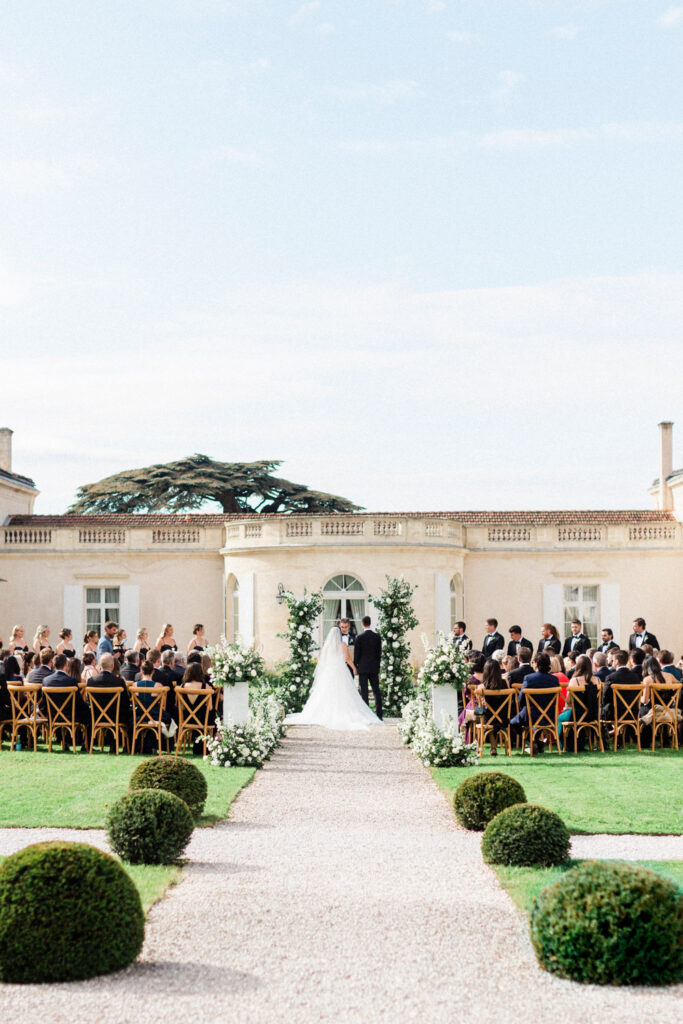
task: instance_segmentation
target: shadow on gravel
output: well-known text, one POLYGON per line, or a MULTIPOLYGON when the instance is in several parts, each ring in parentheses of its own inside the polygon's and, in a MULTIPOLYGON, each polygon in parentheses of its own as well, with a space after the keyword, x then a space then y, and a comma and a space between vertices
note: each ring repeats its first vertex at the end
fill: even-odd
POLYGON ((251 864, 226 863, 222 862, 221 863, 205 862, 193 860, 191 863, 192 870, 202 874, 217 874, 256 873, 265 870, 263 866, 251 864))
POLYGON ((158 994, 167 996, 174 991, 183 996, 194 995, 205 997, 219 996, 222 998, 231 993, 253 991, 262 987, 262 982, 250 973, 233 970, 226 966, 219 966, 204 964, 190 964, 174 961, 154 961, 136 963, 125 973, 128 979, 133 978, 144 983, 145 994, 158 994))

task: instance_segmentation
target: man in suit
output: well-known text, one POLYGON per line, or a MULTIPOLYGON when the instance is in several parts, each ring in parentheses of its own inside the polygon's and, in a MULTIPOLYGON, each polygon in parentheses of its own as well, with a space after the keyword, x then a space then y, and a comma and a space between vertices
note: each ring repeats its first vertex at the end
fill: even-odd
POLYGON ((523 684, 525 679, 533 670, 530 664, 533 652, 531 647, 524 646, 520 648, 517 657, 519 661, 519 666, 508 673, 507 680, 509 688, 516 684, 523 684))
POLYGON ((123 679, 129 682, 134 682, 139 672, 139 653, 131 649, 126 652, 123 666, 121 670, 121 675, 123 679))
POLYGON ((659 650, 659 644, 655 635, 646 631, 646 623, 642 617, 634 620, 632 633, 629 640, 629 651, 647 645, 651 645, 655 650, 659 650))
POLYGON ((598 652, 605 654, 610 650, 618 649, 618 644, 614 641, 613 630, 609 628, 602 628, 602 641, 598 648, 598 652))
POLYGON ((601 717, 606 720, 612 720, 614 712, 612 689, 612 685, 638 685, 640 681, 635 673, 627 667, 629 657, 628 652, 620 650, 613 655, 613 662, 616 666, 615 670, 607 676, 602 692, 601 717))
POLYGON ((368 683, 372 689, 377 717, 382 720, 382 698, 379 683, 379 676, 382 642, 380 636, 371 629, 371 620, 369 616, 365 616, 362 620, 363 631, 356 639, 353 649, 353 658, 358 674, 361 695, 366 704, 369 704, 368 683))
POLYGON ((121 690, 120 711, 119 719, 124 725, 133 720, 132 715, 130 699, 125 681, 121 677, 113 674, 114 662, 114 655, 106 653, 101 657, 98 666, 99 672, 91 677, 87 682, 88 687, 99 688, 115 688, 121 690))
POLYGON ((646 652, 641 648, 636 648, 628 653, 628 667, 637 678, 639 682, 642 682, 643 670, 643 665, 646 658, 646 652))
POLYGON ((494 618, 490 618, 486 620, 486 633, 482 647, 482 652, 487 659, 492 657, 493 653, 497 650, 502 650, 505 645, 504 637, 497 630, 498 620, 494 618))
POLYGON ((514 625, 509 628, 510 640, 507 647, 507 656, 518 656, 519 649, 523 647, 533 650, 533 644, 527 639, 523 637, 520 625, 514 625))
POLYGON ((613 670, 607 666, 607 657, 605 653, 598 651, 593 657, 593 669, 594 675, 598 677, 603 685, 605 684, 606 680, 613 670))
POLYGON ((565 639, 562 651, 562 658, 567 657, 570 651, 576 651, 579 655, 587 652, 590 647, 590 640, 582 630, 582 624, 580 620, 574 619, 571 623, 571 635, 565 639))
POLYGON ((663 674, 669 674, 672 678, 672 684, 683 681, 683 674, 680 669, 674 665, 674 657, 673 653, 667 650, 660 650, 658 658, 661 668, 663 674))
POLYGON ((51 648, 46 647, 39 653, 39 665, 31 669, 26 678, 26 684, 38 684, 42 685, 45 678, 52 674, 54 670, 53 662, 54 656, 54 652, 51 648))
MULTIPOLYGON (((61 653, 54 656, 54 671, 44 677, 42 684, 44 690, 54 687, 60 688, 77 686, 76 680, 64 671, 68 660, 65 654, 61 653)), ((89 709, 80 692, 77 692, 75 699, 75 721, 85 726, 88 731, 91 721, 89 709)), ((60 695, 53 698, 53 703, 60 707, 67 701, 69 695, 60 695)))
MULTIPOLYGON (((520 711, 510 721, 512 735, 519 735, 524 727, 528 726, 528 710, 523 695, 526 689, 559 689, 558 678, 550 673, 551 664, 549 654, 540 651, 534 657, 532 663, 532 671, 525 678, 518 697, 520 711)), ((542 746, 535 743, 534 752, 541 752, 542 746)), ((539 698, 539 702, 547 698, 539 698)), ((547 695, 548 699, 554 695, 547 695)))
MULTIPOLYGON (((163 683, 163 678, 161 672, 162 654, 158 649, 154 648, 148 651, 146 660, 152 663, 154 667, 153 674, 153 681, 163 683)), ((141 671, 138 671, 135 677, 136 684, 142 679, 141 671)), ((197 651, 197 660, 201 663, 201 654, 197 651)), ((163 653, 165 654, 169 653, 173 655, 172 651, 163 653)), ((173 660, 171 656, 171 662, 173 660)))
MULTIPOLYGON (((340 619, 339 623, 339 627, 341 634, 342 643, 351 649, 350 653, 353 657, 353 648, 355 644, 355 640, 350 628, 350 620, 346 617, 340 619)), ((347 662, 347 667, 350 674, 353 676, 353 672, 350 665, 347 662)))
POLYGON ((541 630, 541 638, 538 644, 537 653, 545 652, 559 654, 561 650, 561 644, 555 628, 551 623, 543 623, 541 630))
POLYGON ((463 621, 457 621, 453 627, 453 644, 465 653, 472 650, 472 642, 466 633, 466 623, 463 621))

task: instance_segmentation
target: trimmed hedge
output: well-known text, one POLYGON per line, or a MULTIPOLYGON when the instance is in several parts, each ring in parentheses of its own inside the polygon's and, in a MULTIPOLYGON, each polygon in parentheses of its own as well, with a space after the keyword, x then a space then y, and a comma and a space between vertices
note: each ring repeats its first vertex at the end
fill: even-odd
POLYGON ((481 831, 501 811, 509 806, 526 802, 526 794, 520 783, 512 777, 500 772, 481 772, 463 781, 453 795, 453 806, 457 821, 464 827, 470 830, 481 831))
POLYGON ((204 809, 208 791, 205 776, 196 765, 185 759, 170 755, 149 758, 137 766, 131 776, 129 784, 130 790, 153 789, 164 790, 172 793, 187 804, 195 820, 199 819, 204 809))
POLYGON ((583 862, 572 868, 558 881, 541 892, 533 907, 530 928, 532 942, 540 964, 550 972, 584 983, 628 985, 660 985, 683 980, 683 895, 675 882, 644 868, 624 863, 593 861, 583 862))
POLYGON ((180 798, 164 790, 142 789, 125 794, 111 808, 106 824, 109 841, 112 848, 122 859, 132 864, 169 864, 175 862, 186 847, 194 828, 194 822, 190 810, 180 798))
POLYGON ((516 804, 500 812, 487 826, 482 841, 482 855, 487 862, 514 866, 551 866, 566 862, 569 856, 570 835, 562 819, 554 812, 534 804, 516 804))
POLYGON ((0 866, 0 981, 14 983, 58 982, 84 979, 122 969, 134 961, 142 948, 144 936, 144 914, 137 889, 119 862, 109 855, 87 844, 53 841, 31 845, 6 858, 0 866))

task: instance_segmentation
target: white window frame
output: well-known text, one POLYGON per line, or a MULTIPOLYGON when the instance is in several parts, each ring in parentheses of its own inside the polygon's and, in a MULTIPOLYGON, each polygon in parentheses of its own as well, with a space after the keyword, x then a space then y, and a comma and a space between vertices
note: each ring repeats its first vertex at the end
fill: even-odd
POLYGON ((98 634, 102 635, 105 623, 111 620, 120 623, 121 601, 121 586, 96 585, 96 586, 84 586, 85 628, 86 632, 92 629, 98 629, 98 634), (99 625, 89 621, 88 612, 96 608, 99 612, 99 625), (97 602, 88 600, 88 592, 97 590, 101 593, 97 602), (117 591, 117 596, 116 602, 106 600, 107 591, 117 591))
POLYGON ((598 646, 601 627, 601 586, 597 583, 569 583, 562 584, 562 623, 565 637, 571 635, 571 620, 575 617, 581 620, 581 628, 591 642, 591 646, 598 646), (591 633, 587 627, 589 620, 588 609, 595 609, 594 617, 595 635, 591 633), (566 598, 566 590, 570 588, 578 591, 578 597, 576 601, 566 598), (587 587, 596 590, 596 599, 584 597, 584 591, 587 587))
MULTIPOLYGON (((354 615, 350 606, 351 600, 363 601, 363 608, 360 618, 368 614, 368 603, 369 599, 367 589, 361 578, 355 573, 342 571, 328 576, 322 587, 323 602, 327 600, 339 600, 341 607, 339 618, 348 617, 352 622, 352 631, 354 636, 361 631, 361 622, 354 615), (361 589, 350 590, 346 587, 335 590, 327 589, 336 577, 348 577, 361 585, 361 589)), ((324 602, 323 604, 323 612, 320 618, 320 628, 321 646, 325 640, 336 619, 326 617, 324 602)))

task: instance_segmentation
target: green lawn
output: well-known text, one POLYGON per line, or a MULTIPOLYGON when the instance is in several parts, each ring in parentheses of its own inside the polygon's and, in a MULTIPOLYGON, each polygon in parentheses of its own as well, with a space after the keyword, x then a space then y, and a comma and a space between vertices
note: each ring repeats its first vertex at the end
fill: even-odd
MULTIPOLYGON (((95 753, 91 755, 40 751, 9 752, 6 748, 0 752, 0 827, 46 827, 103 828, 108 807, 127 790, 130 776, 143 757, 95 753)), ((214 768, 199 758, 193 758, 193 763, 205 774, 208 785, 208 798, 200 826, 210 825, 228 816, 230 804, 241 788, 249 783, 255 774, 255 768, 214 768)))
MULTIPOLYGON (((502 885, 508 892, 518 907, 529 914, 535 899, 545 887, 557 881, 568 868, 579 862, 575 860, 564 866, 548 868, 510 867, 499 865, 490 865, 496 873, 502 885)), ((678 883, 679 887, 683 888, 683 861, 638 861, 637 864, 671 878, 678 883)))
POLYGON ((486 753, 477 767, 463 768, 431 769, 439 787, 448 792, 455 790, 465 778, 483 770, 497 770, 513 776, 523 785, 529 802, 539 804, 557 812, 572 832, 626 834, 683 834, 683 751, 660 750, 643 752, 629 749, 615 753, 545 754, 533 758, 515 753, 510 757, 500 755, 494 759, 486 753))

